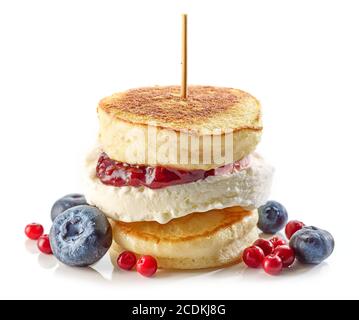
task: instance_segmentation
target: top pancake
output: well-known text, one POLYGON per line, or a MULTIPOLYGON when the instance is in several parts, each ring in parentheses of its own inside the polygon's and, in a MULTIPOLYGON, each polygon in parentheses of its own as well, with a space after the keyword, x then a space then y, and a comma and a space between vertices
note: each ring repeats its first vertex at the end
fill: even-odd
POLYGON ((189 86, 187 100, 181 99, 179 86, 167 86, 165 87, 151 87, 134 89, 124 92, 117 93, 100 101, 98 108, 100 127, 99 141, 103 150, 112 159, 125 163, 156 166, 168 166, 186 170, 210 170, 241 159, 252 152, 260 140, 262 129, 260 104, 256 99, 247 93, 237 89, 205 86, 189 86), (225 160, 216 155, 226 154, 225 160))
POLYGON ((231 129, 235 131, 243 129, 256 130, 262 130, 260 111, 260 104, 254 97, 247 93, 238 89, 213 87, 209 86, 190 86, 188 89, 188 96, 186 100, 181 98, 179 86, 169 86, 161 87, 157 87, 152 87, 133 89, 115 94, 102 100, 99 105, 99 108, 120 120, 136 124, 149 125, 155 122, 155 126, 178 131, 190 129, 198 134, 209 134, 214 130, 226 130, 231 129))

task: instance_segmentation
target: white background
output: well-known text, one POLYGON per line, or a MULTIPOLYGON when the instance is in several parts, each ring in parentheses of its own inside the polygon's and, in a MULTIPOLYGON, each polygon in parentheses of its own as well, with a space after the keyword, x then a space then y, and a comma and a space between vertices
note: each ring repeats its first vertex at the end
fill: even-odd
POLYGON ((270 298, 359 298, 358 253, 358 203, 359 154, 358 150, 359 80, 359 3, 354 0, 331 0, 171 1, 88 1, 13 0, 0 2, 0 55, 1 223, 0 298, 113 298, 122 299, 167 298, 171 299, 194 298, 262 299, 270 298), (259 150, 276 168, 272 197, 286 206, 292 218, 327 229, 335 236, 337 245, 334 254, 323 264, 314 268, 298 267, 277 277, 266 276, 262 271, 248 270, 242 266, 212 272, 160 273, 154 279, 145 279, 134 273, 114 272, 108 260, 103 260, 95 269, 77 270, 58 265, 54 258, 39 255, 34 244, 26 240, 23 231, 27 223, 37 221, 50 228, 49 208, 57 198, 70 192, 81 191, 80 170, 84 155, 94 142, 97 134, 96 105, 99 99, 119 90, 146 85, 180 83, 180 15, 183 11, 189 13, 189 83, 237 87, 246 90, 258 97, 263 105, 265 131, 259 150))

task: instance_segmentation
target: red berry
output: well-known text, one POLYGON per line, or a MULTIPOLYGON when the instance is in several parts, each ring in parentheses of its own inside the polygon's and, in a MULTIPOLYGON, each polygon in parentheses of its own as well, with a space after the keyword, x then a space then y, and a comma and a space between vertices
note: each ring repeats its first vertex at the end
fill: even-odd
POLYGON ((25 229, 25 233, 28 238, 32 240, 38 240, 43 233, 44 231, 44 227, 43 229, 42 225, 36 223, 32 223, 32 224, 27 225, 25 229))
POLYGON ((133 268, 136 264, 137 259, 135 254, 129 251, 124 251, 126 252, 121 253, 117 260, 118 267, 124 270, 132 270, 133 268))
POLYGON ((287 244, 285 240, 280 237, 276 236, 274 237, 271 239, 270 238, 270 242, 272 242, 274 246, 275 249, 278 246, 285 245, 287 244))
POLYGON ((278 256, 273 254, 268 256, 263 260, 263 267, 265 272, 271 275, 275 275, 279 274, 282 270, 283 268, 283 264, 281 258, 278 256))
POLYGON ((252 268, 256 268, 260 267, 265 257, 263 250, 259 247, 255 246, 252 246, 244 250, 243 255, 243 261, 248 267, 252 268))
POLYGON ((49 236, 45 234, 46 235, 42 235, 38 240, 37 244, 40 251, 45 254, 52 254, 52 251, 49 239, 49 236))
POLYGON ((143 256, 137 261, 136 270, 137 268, 137 272, 146 277, 150 277, 154 275, 156 272, 158 267, 156 259, 151 256, 143 256))
POLYGON ((285 232, 288 239, 290 240, 293 234, 302 229, 305 225, 304 223, 297 220, 293 220, 288 223, 285 228, 285 232))
POLYGON ((293 249, 286 245, 284 245, 276 247, 273 254, 279 256, 282 261, 284 269, 290 266, 294 263, 295 259, 295 253, 293 249))
POLYGON ((265 256, 267 256, 273 253, 274 249, 274 247, 273 243, 268 240, 264 239, 259 239, 255 241, 253 245, 258 247, 262 249, 265 256))

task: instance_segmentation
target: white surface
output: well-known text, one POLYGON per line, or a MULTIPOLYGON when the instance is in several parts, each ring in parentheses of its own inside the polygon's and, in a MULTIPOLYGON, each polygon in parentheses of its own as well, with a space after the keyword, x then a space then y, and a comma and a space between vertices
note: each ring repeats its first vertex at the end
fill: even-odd
POLYGON ((359 262, 357 251, 359 154, 358 148, 359 82, 358 1, 303 0, 299 1, 167 1, 29 1, 14 0, 0 2, 0 66, 1 212, 2 216, 1 231, 0 298, 170 298, 359 298, 357 266, 359 262), (239 266, 213 272, 161 273, 154 279, 145 279, 134 273, 112 272, 111 264, 104 259, 98 267, 102 273, 89 270, 74 270, 57 264, 53 257, 39 255, 33 244, 25 240, 23 229, 28 222, 38 221, 50 228, 49 211, 53 201, 64 194, 80 190, 79 172, 83 155, 95 141, 97 130, 95 109, 98 99, 117 90, 144 85, 180 83, 180 16, 184 10, 189 14, 189 83, 209 84, 238 87, 249 91, 259 98, 263 104, 265 133, 259 149, 276 168, 272 197, 286 205, 291 217, 330 230, 338 242, 334 254, 326 263, 314 268, 298 268, 275 278, 239 266))

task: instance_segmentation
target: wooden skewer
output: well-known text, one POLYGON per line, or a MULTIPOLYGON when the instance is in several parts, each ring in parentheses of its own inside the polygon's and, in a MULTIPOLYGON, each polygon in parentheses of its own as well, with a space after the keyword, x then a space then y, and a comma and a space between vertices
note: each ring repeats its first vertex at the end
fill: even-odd
POLYGON ((182 67, 182 76, 181 91, 181 95, 182 99, 186 99, 187 97, 187 14, 183 14, 182 17, 182 63, 181 61, 182 67))

